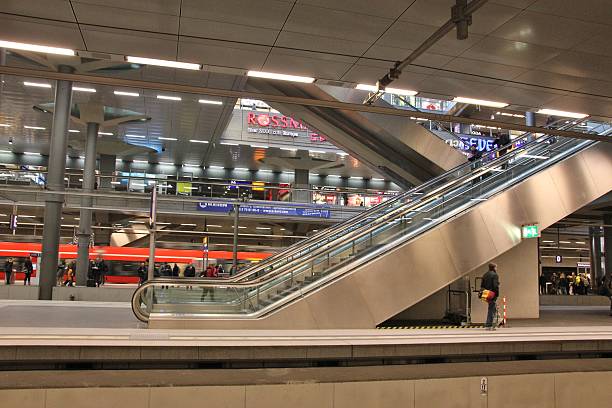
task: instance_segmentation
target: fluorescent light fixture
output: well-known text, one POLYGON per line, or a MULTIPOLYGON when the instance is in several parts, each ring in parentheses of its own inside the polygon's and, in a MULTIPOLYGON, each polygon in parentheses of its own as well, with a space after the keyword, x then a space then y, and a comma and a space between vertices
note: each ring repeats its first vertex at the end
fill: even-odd
POLYGON ((129 96, 136 97, 140 96, 139 93, 134 92, 120 91, 115 91, 113 92, 115 95, 122 96, 129 96))
POLYGON ((239 229, 245 229, 248 227, 244 226, 238 226, 239 229))
POLYGON ((272 171, 273 170, 265 169, 259 169, 258 171, 260 172, 271 173, 272 171))
POLYGON ((569 241, 561 241, 560 239, 559 243, 564 244, 571 244, 571 242, 569 241))
POLYGON ((26 86, 34 87, 47 88, 52 88, 52 85, 47 83, 40 83, 24 81, 23 84, 26 86))
POLYGON ((256 227, 257 230, 270 230, 273 228, 269 227, 256 227))
POLYGON ((115 185, 119 185, 122 183, 118 181, 111 181, 110 184, 115 185))
POLYGON ((310 173, 310 176, 315 176, 315 177, 320 175, 317 173, 310 173))
POLYGON ((160 140, 177 141, 178 140, 177 138, 167 137, 158 137, 159 141, 160 140))
POLYGON ((193 164, 183 164, 184 167, 199 168, 200 166, 201 165, 193 164))
POLYGON ((179 225, 184 226, 197 226, 197 224, 193 223, 182 223, 179 225))
POLYGON ((222 145, 233 146, 237 146, 239 145, 238 143, 224 142, 219 143, 222 145))
POLYGON ((536 112, 537 114, 541 114, 566 117, 581 119, 585 118, 591 115, 580 113, 578 113, 565 111, 550 109, 541 109, 536 112))
POLYGON ((202 104, 220 105, 221 105, 224 103, 221 101, 210 100, 204 99, 199 99, 198 102, 202 104))
MULTIPOLYGON (((388 87, 384 89, 385 93, 401 95, 413 96, 418 94, 418 91, 402 89, 396 88, 388 87)), ((354 88, 360 90, 364 90, 372 92, 377 92, 378 89, 376 85, 359 84, 354 88)))
POLYGON ((327 153, 325 151, 317 150, 309 150, 309 152, 314 153, 318 153, 323 154, 327 153))
POLYGON ((310 77, 290 75, 284 74, 265 72, 259 71, 248 71, 247 75, 251 77, 255 77, 262 78, 279 80, 296 82, 307 83, 311 83, 315 81, 315 78, 310 77))
POLYGON ((269 147, 270 146, 262 145, 253 145, 255 144, 251 145, 251 147, 256 148, 268 149, 269 147))
POLYGON ((30 152, 24 151, 23 154, 28 155, 41 155, 41 153, 35 152, 30 152))
POLYGON ((0 41, 0 48, 18 49, 20 50, 38 52, 53 54, 72 56, 76 54, 74 50, 63 48, 54 47, 39 45, 6 41, 0 41))
POLYGON ((146 187, 147 185, 148 184, 141 183, 137 183, 133 182, 132 184, 131 182, 131 186, 142 187, 146 187))
POLYGON ((372 181, 385 181, 385 179, 381 178, 371 178, 372 181))
POLYGON ((68 132, 71 133, 80 133, 80 131, 75 129, 69 129, 68 132))
POLYGON ((549 240, 544 240, 541 242, 546 243, 555 243, 555 241, 549 240))
POLYGON ((189 141, 193 143, 198 143, 207 144, 210 142, 205 140, 190 139, 189 141))
POLYGON ((222 166, 216 166, 212 165, 208 167, 211 169, 226 169, 222 166))
POLYGON ((140 163, 145 164, 149 162, 146 160, 133 160, 133 163, 140 163))
POLYGON ((87 92, 92 93, 98 92, 93 88, 80 87, 72 87, 73 91, 87 92))
POLYGON ((545 160, 550 158, 548 156, 544 156, 527 154, 521 154, 517 157, 526 158, 538 159, 545 160))
POLYGON ((487 201, 487 199, 485 198, 471 198, 470 201, 480 202, 483 201, 487 201))
POLYGON ((7 124, 0 124, 0 127, 11 127, 11 125, 7 124))
POLYGON ((126 134, 125 137, 134 138, 144 139, 147 137, 143 135, 126 134))
POLYGON ((337 178, 341 178, 341 176, 339 175, 327 175, 327 177, 337 178))
POLYGON ((298 150, 297 148, 290 148, 282 147, 279 149, 287 151, 292 151, 294 152, 298 150))
POLYGON ((167 165, 174 166, 175 164, 171 162, 160 162, 157 164, 162 165, 167 165))
POLYGON ((85 156, 80 156, 77 158, 81 159, 85 159, 85 156))
POLYGON ((347 156, 350 154, 343 152, 337 152, 336 154, 340 156, 347 156))
POLYGON ((161 95, 157 95, 157 99, 167 100, 180 101, 182 100, 181 97, 175 96, 161 95))
POLYGON ((131 223, 144 224, 144 221, 136 220, 131 220, 127 222, 131 223))
POLYGON ((503 108, 508 106, 509 104, 508 103, 491 101, 477 99, 462 97, 454 97, 453 102, 472 104, 477 105, 493 107, 498 108, 503 108))
POLYGON ((234 170, 239 171, 249 171, 249 169, 248 168, 236 167, 238 168, 234 168, 234 170))
POLYGON ((37 216, 31 215, 18 215, 19 218, 34 218, 37 216))
POLYGON ((166 60, 148 58, 131 56, 126 56, 126 61, 132 63, 148 65, 152 65, 173 68, 195 70, 199 70, 203 67, 200 64, 166 60))
POLYGON ((361 177, 356 176, 352 176, 348 178, 353 179, 363 180, 363 178, 361 177))
POLYGON ((208 226, 207 224, 207 227, 222 228, 222 226, 220 225, 213 225, 209 224, 208 226))
POLYGON ((98 135, 103 135, 112 136, 113 134, 114 133, 106 132, 98 132, 98 135))
POLYGON ((8 150, 0 150, 0 153, 12 153, 12 151, 8 150))

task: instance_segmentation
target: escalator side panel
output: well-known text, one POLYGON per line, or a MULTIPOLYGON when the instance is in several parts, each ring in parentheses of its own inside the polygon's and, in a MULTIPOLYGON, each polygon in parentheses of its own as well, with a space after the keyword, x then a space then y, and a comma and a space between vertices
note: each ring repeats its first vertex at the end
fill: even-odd
MULTIPOLYGON (((260 319, 245 321, 194 321, 190 327, 225 328, 371 328, 413 305, 464 275, 504 253, 520 243, 520 225, 539 221, 541 230, 547 227, 612 190, 612 143, 597 143, 556 164, 544 169, 514 186, 496 195, 408 242, 382 252, 379 256, 342 275, 338 280, 328 283, 260 319)), ((151 327, 164 327, 163 322, 155 323, 153 318, 151 327)))

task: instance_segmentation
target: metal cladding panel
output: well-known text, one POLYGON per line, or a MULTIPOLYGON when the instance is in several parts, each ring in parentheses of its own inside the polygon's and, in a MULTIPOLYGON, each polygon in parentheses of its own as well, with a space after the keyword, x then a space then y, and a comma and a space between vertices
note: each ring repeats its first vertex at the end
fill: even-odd
POLYGON ((497 252, 502 253, 521 243, 521 233, 520 226, 529 222, 527 214, 521 205, 519 205, 519 201, 514 190, 511 189, 505 193, 497 196, 479 205, 479 209, 487 229, 497 252))
POLYGON ((403 309, 398 309, 399 305, 416 303, 441 287, 461 276, 455 267, 452 256, 445 243, 441 231, 433 230, 406 244, 391 251, 356 270, 350 277, 358 282, 371 312, 376 319, 376 323, 380 323, 396 314, 403 309))
POLYGON ((500 255, 521 242, 518 232, 525 222, 539 222, 543 229, 579 208, 588 204, 612 189, 612 144, 598 143, 572 157, 525 180, 518 185, 495 196, 436 228, 356 268, 345 276, 258 321, 233 321, 229 322, 204 320, 192 321, 192 327, 255 328, 371 328, 439 290, 451 282, 500 255), (588 180, 589 176, 584 170, 584 166, 588 167, 597 188, 588 180), (299 303, 308 303, 307 309, 301 308, 299 303))
POLYGON ((600 197, 612 190, 612 143, 598 143, 597 148, 591 148, 581 153, 580 156, 583 157, 598 191, 600 197))
MULTIPOLYGON (((598 195, 598 191, 584 159, 582 155, 576 155, 562 162, 550 169, 551 176, 561 198, 563 205, 568 213, 574 212, 584 206, 585 200, 598 195)), ((610 178, 612 174, 608 173, 610 178)))
MULTIPOLYGON (((522 205, 529 218, 530 223, 539 223, 542 229, 551 225, 571 213, 566 210, 560 195, 553 180, 552 174, 548 169, 529 178, 513 188, 518 200, 516 205, 522 205)), ((585 205, 591 201, 593 200, 585 201, 585 205)))
POLYGON ((343 278, 305 298, 313 315, 319 329, 359 328, 370 328, 376 326, 376 321, 370 313, 366 300, 368 298, 362 294, 359 287, 359 283, 350 274, 347 277, 343 278))

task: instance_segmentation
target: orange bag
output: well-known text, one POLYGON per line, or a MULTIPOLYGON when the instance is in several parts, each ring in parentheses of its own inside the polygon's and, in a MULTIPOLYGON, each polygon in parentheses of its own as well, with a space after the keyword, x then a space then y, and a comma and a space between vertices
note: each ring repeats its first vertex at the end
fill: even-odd
POLYGON ((487 303, 491 301, 495 296, 496 295, 494 291, 486 290, 488 289, 483 289, 480 294, 480 296, 479 296, 482 301, 487 303))

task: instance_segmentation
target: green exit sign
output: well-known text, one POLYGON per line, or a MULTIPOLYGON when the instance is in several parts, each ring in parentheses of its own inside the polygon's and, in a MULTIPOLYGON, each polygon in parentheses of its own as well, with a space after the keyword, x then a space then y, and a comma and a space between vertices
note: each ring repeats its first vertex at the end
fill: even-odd
POLYGON ((522 237, 523 239, 532 238, 536 238, 540 236, 539 224, 530 224, 526 225, 523 225, 521 229, 522 231, 522 237))

